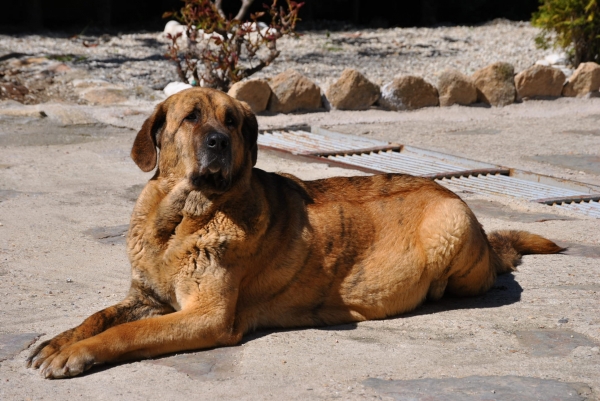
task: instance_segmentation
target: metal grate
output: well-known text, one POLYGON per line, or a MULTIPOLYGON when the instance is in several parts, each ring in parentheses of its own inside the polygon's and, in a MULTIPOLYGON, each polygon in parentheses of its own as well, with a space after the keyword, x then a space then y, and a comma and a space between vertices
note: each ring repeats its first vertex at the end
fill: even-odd
POLYGON ((413 155, 400 151, 380 151, 360 154, 328 156, 328 159, 336 162, 383 172, 398 173, 402 173, 435 178, 468 176, 477 173, 501 173, 508 174, 509 170, 493 168, 487 168, 487 164, 480 164, 479 169, 473 170, 467 166, 456 163, 450 164, 424 155, 413 155))
POLYGON ((382 152, 344 156, 329 156, 328 158, 335 161, 352 165, 369 168, 384 172, 397 172, 416 175, 441 173, 443 172, 463 170, 465 169, 452 165, 434 161, 426 160, 422 158, 402 154, 398 152, 388 151, 382 152))
POLYGON ((561 209, 573 211, 591 217, 600 218, 600 188, 585 184, 538 175, 527 172, 512 170, 499 166, 409 146, 405 146, 369 138, 364 138, 332 132, 314 126, 310 131, 279 131, 265 132, 259 135, 258 143, 260 147, 281 150, 294 154, 314 157, 344 167, 357 169, 370 172, 402 173, 433 178, 442 185, 455 192, 470 192, 482 194, 508 196, 554 206, 561 209))
POLYGON ((570 197, 579 195, 583 196, 587 195, 580 192, 575 191, 538 183, 501 175, 487 175, 483 176, 474 176, 439 180, 439 183, 456 192, 463 190, 484 194, 501 195, 509 196, 534 201, 541 198, 555 198, 570 197))
POLYGON ((569 203, 565 203, 558 205, 554 205, 555 207, 572 211, 591 217, 600 218, 600 203, 597 201, 590 201, 586 202, 575 203, 577 202, 569 203))
POLYGON ((273 148, 286 151, 295 154, 301 154, 316 155, 332 153, 337 153, 342 154, 363 149, 368 150, 379 149, 399 146, 386 142, 367 138, 363 138, 334 133, 326 135, 303 131, 275 131, 271 132, 266 132, 259 136, 258 141, 259 146, 269 148, 273 148))

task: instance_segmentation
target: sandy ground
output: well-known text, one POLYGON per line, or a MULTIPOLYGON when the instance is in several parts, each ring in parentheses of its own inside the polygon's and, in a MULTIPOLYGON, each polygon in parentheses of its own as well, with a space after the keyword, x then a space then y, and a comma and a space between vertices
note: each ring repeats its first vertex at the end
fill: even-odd
MULTIPOLYGON (((550 207, 498 197, 494 198, 464 194, 487 230, 506 228, 530 230, 573 247, 566 255, 526 256, 518 272, 500 278, 488 295, 469 299, 448 299, 426 304, 410 314, 391 319, 315 329, 263 331, 247 336, 242 345, 113 366, 98 367, 82 377, 57 381, 42 380, 37 371, 25 369, 26 347, 38 337, 43 340, 80 323, 86 316, 121 299, 128 289, 129 269, 123 237, 135 199, 150 175, 139 171, 128 155, 136 130, 153 106, 141 103, 107 108, 53 104, 25 106, 8 102, 0 103, 0 295, 4 301, 0 313, 0 400, 111 399, 142 400, 209 399, 269 399, 522 400, 597 400, 600 394, 600 221, 557 211, 550 207)), ((341 132, 376 137, 512 167, 600 185, 600 99, 561 99, 550 102, 530 102, 502 108, 454 107, 395 113, 377 110, 268 116, 258 118, 262 128, 299 124, 320 125, 341 132)), ((258 168, 289 172, 308 180, 357 172, 308 163, 260 151, 258 168)))

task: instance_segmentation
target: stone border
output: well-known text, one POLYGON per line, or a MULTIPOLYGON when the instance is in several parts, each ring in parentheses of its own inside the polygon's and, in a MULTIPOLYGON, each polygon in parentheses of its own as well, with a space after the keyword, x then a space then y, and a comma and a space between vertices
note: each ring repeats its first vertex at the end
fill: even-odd
POLYGON ((440 73, 437 87, 417 76, 401 76, 386 84, 382 88, 371 82, 358 71, 346 68, 339 79, 329 87, 324 95, 319 87, 309 79, 297 71, 290 69, 270 79, 252 79, 236 83, 228 93, 234 98, 247 102, 255 113, 267 112, 272 113, 289 113, 297 111, 308 111, 336 109, 341 110, 365 110, 375 105, 388 110, 411 110, 427 107, 459 105, 468 105, 479 103, 499 107, 511 104, 517 101, 536 99, 550 99, 562 96, 569 97, 596 97, 600 95, 600 65, 594 62, 582 63, 568 80, 560 69, 544 65, 535 65, 515 75, 513 65, 498 61, 479 70, 469 77, 456 70, 448 69, 440 73))

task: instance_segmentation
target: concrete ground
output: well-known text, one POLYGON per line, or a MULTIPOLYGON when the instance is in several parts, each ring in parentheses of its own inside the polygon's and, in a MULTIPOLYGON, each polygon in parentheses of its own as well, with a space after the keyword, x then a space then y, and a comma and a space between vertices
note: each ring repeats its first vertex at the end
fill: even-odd
MULTIPOLYGON (((144 104, 104 108, 58 104, 27 106, 8 102, 0 103, 0 298, 0 400, 108 399, 113 400, 245 399, 522 400, 599 400, 600 393, 600 221, 545 206, 507 198, 462 194, 488 231, 501 228, 524 229, 546 236, 572 248, 564 255, 525 256, 518 272, 500 277, 491 291, 482 297, 429 302, 411 313, 391 319, 332 327, 257 332, 247 336, 241 345, 92 369, 88 374, 68 380, 44 381, 36 371, 24 368, 29 345, 79 324, 88 315, 123 298, 129 286, 129 269, 123 237, 135 199, 150 175, 139 171, 128 155, 135 133, 154 105, 144 104)), ((321 125, 335 131, 379 138, 600 186, 600 99, 560 99, 511 105, 505 108, 451 107, 397 113, 380 111, 318 113, 259 117, 261 129, 296 124, 321 125)), ((258 168, 293 173, 305 179, 361 173, 296 160, 260 151, 258 168)))

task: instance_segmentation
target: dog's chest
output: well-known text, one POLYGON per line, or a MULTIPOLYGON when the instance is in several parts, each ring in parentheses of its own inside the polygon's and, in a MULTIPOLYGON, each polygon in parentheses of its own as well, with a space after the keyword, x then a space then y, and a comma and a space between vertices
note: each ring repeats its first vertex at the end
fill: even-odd
POLYGON ((238 255, 240 246, 244 245, 246 238, 246 232, 223 216, 219 215, 212 220, 193 231, 194 222, 184 219, 168 242, 163 252, 154 253, 153 261, 147 261, 146 265, 161 266, 155 277, 160 282, 154 287, 164 289, 169 294, 163 294, 176 309, 185 307, 187 297, 200 291, 206 286, 218 287, 221 281, 237 267, 233 255, 238 255))

